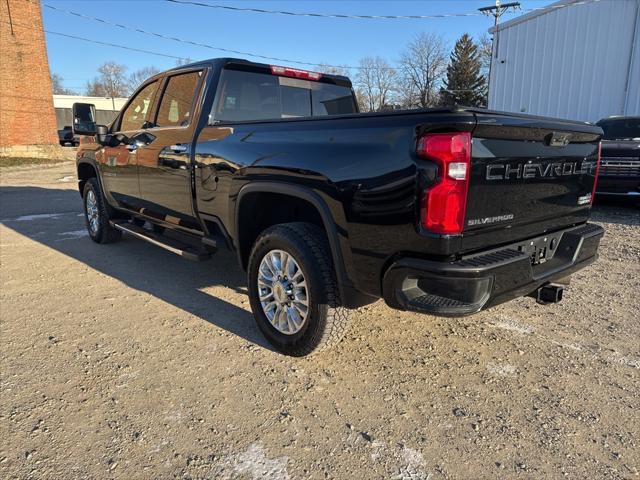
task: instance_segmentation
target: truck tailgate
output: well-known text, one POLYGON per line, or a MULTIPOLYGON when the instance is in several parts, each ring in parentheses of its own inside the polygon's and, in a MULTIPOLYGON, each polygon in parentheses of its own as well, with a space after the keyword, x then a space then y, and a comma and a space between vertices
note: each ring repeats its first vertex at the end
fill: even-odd
POLYGON ((584 222, 588 219, 597 172, 601 129, 590 124, 533 117, 488 112, 476 114, 477 125, 473 132, 471 167, 463 241, 463 250, 467 251, 514 241, 584 222))

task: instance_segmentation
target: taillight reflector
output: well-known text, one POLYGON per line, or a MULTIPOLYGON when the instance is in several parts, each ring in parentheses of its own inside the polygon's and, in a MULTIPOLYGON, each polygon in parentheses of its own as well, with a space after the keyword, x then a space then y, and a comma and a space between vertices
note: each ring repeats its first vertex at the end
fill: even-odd
POLYGON ((591 199, 591 204, 593 204, 595 197, 598 178, 601 164, 601 149, 602 145, 599 141, 598 147, 598 151, 596 168, 593 185, 591 199))
POLYGON ((320 73, 303 70, 287 67, 270 65, 271 73, 275 75, 301 79, 312 80, 316 81, 322 79, 322 74, 320 73))
POLYGON ((419 140, 417 147, 417 154, 421 157, 435 162, 438 168, 437 178, 434 184, 429 186, 424 192, 421 208, 421 222, 423 227, 431 232, 443 234, 458 234, 463 231, 466 212, 466 206, 470 172, 471 152, 471 134, 467 132, 457 132, 453 133, 440 133, 423 135, 419 140))

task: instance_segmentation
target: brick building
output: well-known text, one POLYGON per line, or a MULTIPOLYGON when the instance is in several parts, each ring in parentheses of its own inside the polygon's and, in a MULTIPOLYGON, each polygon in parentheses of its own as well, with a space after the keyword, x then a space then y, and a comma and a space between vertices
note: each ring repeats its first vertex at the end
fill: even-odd
POLYGON ((57 152, 58 144, 56 122, 52 96, 52 89, 40 6, 38 2, 23 0, 5 0, 0 2, 0 155, 35 156, 48 155, 57 152))

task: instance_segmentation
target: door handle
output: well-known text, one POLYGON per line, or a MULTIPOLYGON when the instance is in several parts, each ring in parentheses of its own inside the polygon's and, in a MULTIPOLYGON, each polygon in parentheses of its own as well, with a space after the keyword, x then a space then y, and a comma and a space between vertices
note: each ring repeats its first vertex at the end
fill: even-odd
POLYGON ((186 152, 188 146, 180 144, 170 145, 169 149, 175 153, 181 153, 186 152))

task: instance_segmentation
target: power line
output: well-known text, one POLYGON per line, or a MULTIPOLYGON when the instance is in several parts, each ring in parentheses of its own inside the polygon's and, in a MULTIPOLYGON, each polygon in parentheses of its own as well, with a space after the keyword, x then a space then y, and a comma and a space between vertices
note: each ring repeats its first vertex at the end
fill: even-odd
MULTIPOLYGON (((492 40, 492 52, 489 65, 489 86, 491 82, 494 65, 494 54, 496 59, 498 58, 499 34, 498 27, 501 17, 511 9, 515 11, 520 8, 520 2, 513 2, 502 4, 500 0, 495 0, 495 5, 481 8, 478 9, 482 14, 492 16, 494 17, 494 34, 492 40)), ((491 92, 487 92, 487 104, 490 93, 491 92)))
MULTIPOLYGON (((163 0, 166 2, 181 5, 189 5, 213 9, 264 14, 270 14, 297 17, 299 16, 304 17, 338 19, 373 20, 416 20, 482 16, 482 13, 477 12, 463 13, 455 13, 424 15, 360 15, 338 14, 326 14, 314 12, 295 12, 230 6, 228 5, 214 4, 193 0, 163 0)), ((582 1, 566 4, 553 5, 542 7, 523 9, 524 12, 530 12, 546 10, 550 11, 575 6, 583 5, 603 1, 601 0, 582 0, 582 1)))
MULTIPOLYGON (((199 47, 240 55, 244 55, 265 60, 275 61, 310 66, 322 65, 331 68, 343 68, 357 70, 368 69, 369 67, 327 64, 318 62, 314 63, 278 57, 267 56, 248 52, 225 48, 170 36, 122 24, 72 11, 66 10, 47 4, 42 4, 44 7, 70 15, 146 35, 199 47)), ((241 11, 254 11, 260 13, 275 13, 285 15, 298 15, 335 18, 345 17, 337 14, 325 14, 282 12, 266 10, 224 6, 185 0, 164 0, 172 3, 185 5, 190 4, 215 8, 222 8, 241 11)), ((186 58, 126 46, 53 31, 42 30, 47 33, 101 45, 181 60, 186 58)), ((561 8, 599 2, 603 0, 583 0, 572 4, 554 5, 545 7, 526 9, 526 11, 553 10, 561 8)), ((438 18, 438 16, 386 16, 380 18, 438 18)), ((371 67, 372 70, 400 70, 393 67, 371 67)), ((481 13, 472 13, 463 16, 481 15, 481 13)), ((450 16, 462 16, 463 14, 446 14, 450 16)), ((355 18, 369 18, 361 15, 355 18)), ((25 0, 25 1, 33 3, 33 0, 25 0)))
MULTIPOLYGON (((77 12, 63 9, 47 4, 41 4, 46 8, 85 19, 94 21, 122 29, 177 42, 199 47, 240 55, 244 55, 260 59, 311 66, 317 66, 321 63, 308 62, 284 58, 267 56, 254 53, 219 47, 190 40, 170 36, 155 32, 144 30, 139 28, 117 23, 104 19, 87 15, 77 12)), ((359 66, 334 65, 323 63, 320 65, 332 68, 342 68, 358 70, 364 68, 359 66)), ((394 70, 397 68, 389 67, 383 69, 394 70)))
MULTIPOLYGON (((308 66, 317 66, 320 64, 278 57, 267 56, 254 53, 219 47, 194 41, 166 35, 114 22, 104 19, 83 14, 78 12, 62 9, 49 4, 42 3, 42 6, 55 11, 78 17, 83 19, 90 20, 114 27, 154 37, 190 45, 224 52, 239 55, 243 55, 266 60, 296 64, 308 66)), ((334 68, 361 69, 362 67, 356 66, 332 65, 323 63, 322 65, 327 67, 334 68)), ((398 70, 392 67, 389 67, 390 70, 398 70)), ((171 57, 174 58, 182 58, 180 57, 171 57)), ((83 40, 90 41, 88 39, 83 40)), ((108 44, 114 46, 114 44, 108 44)))
POLYGON ((86 38, 62 33, 48 30, 45 29, 44 32, 46 33, 60 36, 92 43, 107 46, 143 53, 166 57, 178 60, 183 60, 186 58, 177 56, 166 54, 161 53, 138 48, 121 45, 108 42, 104 42, 86 38))
MULTIPOLYGON (((96 44, 118 48, 126 50, 160 56, 180 60, 185 60, 185 58, 148 50, 135 48, 113 43, 100 41, 78 36, 63 33, 44 29, 36 29, 31 25, 17 23, 13 21, 13 26, 18 26, 27 28, 33 30, 38 30, 48 34, 56 35, 69 38, 83 41, 96 44)), ((8 21, 0 20, 0 22, 8 24, 8 21)))
POLYGON ((166 2, 185 5, 191 5, 216 9, 220 9, 243 12, 247 12, 267 14, 273 14, 289 16, 298 16, 322 18, 347 19, 368 20, 411 20, 430 19, 479 16, 480 14, 475 12, 469 13, 436 14, 430 15, 358 15, 336 14, 328 14, 301 12, 284 11, 236 7, 226 5, 212 4, 190 0, 165 0, 166 2))

